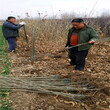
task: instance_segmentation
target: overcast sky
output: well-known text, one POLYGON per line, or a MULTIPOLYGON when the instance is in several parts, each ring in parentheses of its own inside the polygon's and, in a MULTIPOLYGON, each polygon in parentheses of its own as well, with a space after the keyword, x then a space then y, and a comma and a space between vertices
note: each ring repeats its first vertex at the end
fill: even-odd
POLYGON ((110 11, 110 0, 0 0, 0 19, 5 19, 9 16, 11 15, 16 17, 17 16, 25 17, 26 16, 25 13, 28 12, 31 17, 36 17, 38 16, 38 12, 43 13, 43 16, 47 14, 48 14, 48 16, 56 15, 57 13, 57 16, 60 16, 61 13, 70 13, 74 12, 80 15, 85 14, 85 15, 89 15, 92 9, 93 13, 91 16, 98 16, 101 14, 99 13, 105 12, 105 11, 109 13, 110 11))

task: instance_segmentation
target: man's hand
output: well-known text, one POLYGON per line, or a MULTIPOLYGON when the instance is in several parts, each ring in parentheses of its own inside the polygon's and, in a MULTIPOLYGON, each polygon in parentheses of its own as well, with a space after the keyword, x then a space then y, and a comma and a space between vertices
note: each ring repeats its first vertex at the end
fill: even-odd
POLYGON ((27 24, 23 21, 19 23, 19 24, 23 26, 23 25, 27 24))
POLYGON ((96 41, 92 40, 87 43, 91 44, 96 43, 94 42, 96 41))

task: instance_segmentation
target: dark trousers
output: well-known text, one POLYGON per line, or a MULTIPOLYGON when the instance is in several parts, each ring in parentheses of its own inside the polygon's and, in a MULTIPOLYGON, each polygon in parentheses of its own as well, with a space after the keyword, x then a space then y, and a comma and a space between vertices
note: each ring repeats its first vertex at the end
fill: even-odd
POLYGON ((85 66, 85 59, 88 53, 88 50, 78 51, 78 47, 76 47, 69 50, 69 57, 71 61, 70 60, 70 64, 75 65, 76 65, 75 70, 83 70, 85 66))
POLYGON ((16 38, 7 38, 8 43, 9 47, 8 49, 10 53, 11 52, 13 51, 16 52, 17 43, 16 42, 16 38))

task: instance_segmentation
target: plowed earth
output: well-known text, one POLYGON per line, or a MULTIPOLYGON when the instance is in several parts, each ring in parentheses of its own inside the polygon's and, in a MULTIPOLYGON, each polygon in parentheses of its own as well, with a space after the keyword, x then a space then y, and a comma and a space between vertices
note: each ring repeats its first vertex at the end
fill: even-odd
POLYGON ((20 46, 18 42, 17 54, 11 53, 10 52, 11 62, 11 75, 15 77, 20 76, 29 76, 27 77, 36 76, 42 76, 60 75, 64 78, 70 78, 73 82, 88 81, 88 84, 98 88, 98 89, 99 90, 86 92, 86 91, 82 92, 82 91, 77 92, 77 91, 74 93, 88 94, 89 96, 83 99, 82 98, 80 103, 74 100, 59 96, 43 94, 39 94, 36 92, 32 93, 30 92, 16 91, 12 91, 12 97, 11 95, 12 103, 12 107, 16 110, 110 110, 110 104, 109 106, 110 100, 110 40, 106 40, 108 41, 97 42, 90 50, 86 60, 86 66, 84 71, 76 71, 74 70, 74 66, 67 66, 66 64, 70 63, 69 62, 68 56, 68 52, 65 52, 57 53, 57 51, 53 53, 45 52, 38 52, 35 50, 34 62, 31 61, 31 56, 32 54, 31 49, 23 48, 27 46, 26 45, 20 46))

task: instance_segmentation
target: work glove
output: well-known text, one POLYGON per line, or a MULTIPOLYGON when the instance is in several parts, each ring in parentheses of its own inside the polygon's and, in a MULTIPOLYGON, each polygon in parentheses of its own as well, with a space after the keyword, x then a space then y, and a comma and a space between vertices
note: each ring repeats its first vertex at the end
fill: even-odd
POLYGON ((26 23, 23 21, 19 23, 21 26, 24 26, 26 23))

